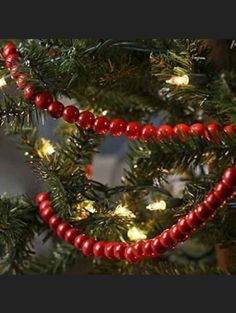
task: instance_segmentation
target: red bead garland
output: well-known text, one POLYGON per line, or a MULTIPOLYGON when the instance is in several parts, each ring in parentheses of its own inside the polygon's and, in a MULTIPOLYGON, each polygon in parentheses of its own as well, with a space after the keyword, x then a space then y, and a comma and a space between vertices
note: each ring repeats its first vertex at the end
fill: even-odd
POLYGON ((157 137, 160 141, 169 139, 174 137, 175 134, 173 128, 169 125, 164 124, 164 125, 159 126, 158 130, 157 131, 157 137))
POLYGON ((32 85, 28 85, 24 88, 23 92, 24 96, 27 100, 33 100, 35 96, 35 94, 34 87, 32 85))
POLYGON ((157 129, 152 125, 148 124, 148 125, 143 126, 141 133, 141 136, 140 136, 142 140, 146 141, 147 140, 152 140, 156 138, 157 138, 157 129))
POLYGON ((116 136, 126 135, 129 139, 136 140, 134 139, 151 140, 156 139, 160 141, 168 140, 173 138, 177 138, 182 141, 186 141, 190 136, 199 136, 215 143, 219 142, 220 139, 223 132, 232 135, 236 135, 236 126, 232 125, 227 125, 222 127, 215 123, 211 123, 206 127, 200 123, 196 123, 190 126, 183 123, 178 124, 173 127, 169 125, 161 125, 157 128, 149 124, 142 126, 137 122, 130 122, 126 124, 123 120, 116 118, 110 121, 104 117, 95 117, 93 113, 88 111, 81 112, 74 106, 69 105, 65 107, 60 101, 54 101, 51 95, 44 91, 35 95, 33 86, 29 85, 26 85, 29 74, 23 73, 19 73, 19 65, 20 57, 15 45, 10 42, 3 46, 2 51, 3 58, 5 59, 6 66, 10 69, 11 75, 16 81, 17 86, 21 89, 23 89, 24 95, 27 100, 34 100, 36 107, 40 109, 46 109, 51 116, 55 118, 62 118, 69 123, 76 123, 81 127, 86 129, 91 128, 98 134, 105 134, 109 133, 116 136))
POLYGON ((105 253, 104 255, 104 251, 105 243, 102 241, 98 241, 100 242, 96 242, 93 247, 93 253, 95 257, 104 257, 105 253))
POLYGON ((20 75, 19 70, 19 66, 17 65, 13 65, 11 69, 10 70, 10 74, 13 79, 17 79, 19 76, 20 75))
POLYGON ((51 103, 53 102, 53 98, 52 97, 49 93, 45 92, 41 92, 43 93, 40 93, 36 95, 34 100, 35 102, 36 107, 39 109, 47 109, 50 104, 51 103))
POLYGON ((142 129, 141 125, 137 122, 129 122, 126 127, 126 131, 125 133, 127 137, 134 140, 140 137, 142 129))
POLYGON ((194 135, 201 136, 199 137, 204 137, 205 135, 205 126, 203 124, 199 123, 196 123, 190 126, 190 133, 194 135))
POLYGON ((188 125, 181 123, 183 124, 177 124, 174 128, 173 130, 175 134, 181 141, 185 141, 188 137, 190 132, 190 127, 188 125))
POLYGON ((66 122, 71 123, 75 123, 77 120, 79 115, 79 111, 75 106, 71 105, 67 106, 66 106, 63 112, 63 118, 66 122))
POLYGON ((17 52, 16 47, 12 42, 9 42, 5 44, 2 49, 2 54, 5 59, 8 55, 12 54, 15 54, 17 52))
POLYGON ((47 110, 50 114, 52 117, 56 118, 60 118, 63 114, 64 106, 61 102, 57 101, 52 102, 48 107, 47 110))
POLYGON ((176 246, 178 242, 181 242, 187 239, 191 233, 195 231, 215 216, 217 210, 221 208, 224 203, 229 200, 235 195, 236 179, 236 167, 231 167, 225 171, 221 180, 212 191, 207 195, 202 203, 198 204, 197 208, 190 211, 187 215, 182 217, 169 229, 164 230, 161 234, 151 239, 145 240, 141 240, 133 244, 129 244, 121 242, 106 242, 93 240, 84 234, 80 234, 78 230, 69 226, 69 224, 62 222, 60 218, 54 215, 50 204, 49 195, 46 193, 40 193, 36 196, 35 201, 39 208, 39 212, 42 218, 57 234, 60 237, 70 244, 74 245, 75 248, 82 251, 82 253, 100 258, 107 258, 113 260, 125 260, 129 262, 136 262, 143 259, 157 257, 161 254, 171 249, 176 246))
POLYGON ((124 134, 126 128, 126 124, 123 120, 119 119, 114 119, 112 120, 111 120, 109 129, 110 133, 114 136, 120 136, 124 134))
POLYGON ((9 54, 5 59, 5 63, 7 68, 10 69, 15 65, 18 63, 19 59, 19 54, 15 53, 11 53, 13 54, 9 54))
POLYGON ((94 122, 93 129, 96 134, 106 134, 108 132, 109 128, 109 124, 110 124, 108 119, 104 117, 97 117, 94 122))
POLYGON ((77 124, 81 127, 86 129, 91 128, 93 127, 95 120, 94 114, 88 111, 84 111, 82 112, 81 112, 78 118, 77 124))
POLYGON ((21 74, 17 77, 16 82, 17 86, 21 89, 24 89, 26 85, 26 82, 29 77, 29 75, 27 74, 21 74))

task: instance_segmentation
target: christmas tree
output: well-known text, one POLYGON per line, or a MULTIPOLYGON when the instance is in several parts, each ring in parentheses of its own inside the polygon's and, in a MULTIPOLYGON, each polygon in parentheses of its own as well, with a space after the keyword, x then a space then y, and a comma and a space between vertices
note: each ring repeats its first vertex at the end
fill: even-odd
POLYGON ((0 69, 1 100, 0 115, 2 133, 16 139, 21 152, 33 172, 38 176, 38 192, 13 196, 2 194, 0 201, 0 274, 54 274, 69 273, 135 275, 235 274, 236 226, 235 201, 236 173, 235 161, 236 149, 236 49, 234 40, 195 40, 183 39, 161 40, 157 39, 141 40, 84 39, 62 40, 52 39, 16 40, 1 40, 2 50, 0 69), (114 148, 119 140, 128 146, 125 156, 110 175, 115 177, 113 184, 103 183, 94 173, 97 158, 104 161, 102 172, 110 171, 107 160, 102 152, 105 144, 114 148), (55 122, 53 141, 42 131, 48 121, 55 122), (118 165, 122 170, 121 180, 117 171, 118 165), (37 248, 39 241, 43 254, 37 248))

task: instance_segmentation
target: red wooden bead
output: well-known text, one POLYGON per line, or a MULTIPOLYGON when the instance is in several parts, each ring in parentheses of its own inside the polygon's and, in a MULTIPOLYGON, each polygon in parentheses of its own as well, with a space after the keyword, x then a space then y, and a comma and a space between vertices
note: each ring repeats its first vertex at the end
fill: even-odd
POLYGON ((171 237, 174 241, 182 241, 184 240, 186 235, 179 230, 178 224, 173 226, 172 226, 169 232, 169 233, 171 237))
POLYGON ((142 129, 142 126, 137 122, 129 122, 126 127, 126 131, 125 133, 127 137, 133 140, 134 140, 140 137, 142 129))
POLYGON ((77 121, 78 125, 82 127, 83 128, 87 129, 88 128, 92 128, 94 124, 95 119, 94 114, 88 111, 85 111, 81 112, 79 116, 77 121))
POLYGON ((204 203, 200 203, 195 211, 195 212, 199 218, 203 220, 204 221, 209 218, 212 214, 212 210, 207 207, 204 203))
POLYGON ((40 212, 44 210, 45 208, 50 206, 51 204, 52 203, 48 200, 43 200, 39 205, 39 210, 40 212))
POLYGON ((123 120, 119 119, 112 119, 110 123, 109 130, 110 133, 114 136, 119 136, 123 135, 126 129, 126 124, 123 120))
POLYGON ((32 85, 28 85, 24 88, 23 92, 24 96, 27 100, 33 100, 35 96, 35 94, 34 87, 32 85))
POLYGON ((141 139, 145 141, 147 140, 151 140, 156 139, 156 128, 152 125, 148 125, 150 124, 143 126, 141 133, 141 139))
POLYGON ((230 196, 232 195, 233 191, 233 189, 225 184, 222 180, 216 187, 214 191, 215 195, 219 198, 224 201, 230 196))
POLYGON ((185 141, 189 135, 190 131, 190 127, 188 125, 181 123, 182 124, 177 124, 174 128, 173 130, 176 135, 181 141, 185 141))
POLYGON ((225 184, 231 187, 235 187, 236 185, 236 167, 233 167, 229 168, 224 172, 223 179, 222 179, 225 184))
POLYGON ((147 240, 143 242, 142 242, 141 246, 142 248, 142 252, 143 252, 141 256, 139 257, 156 257, 158 255, 157 251, 153 250, 152 247, 152 240, 147 240))
POLYGON ((25 73, 26 74, 20 74, 16 80, 16 82, 17 86, 21 89, 24 89, 26 85, 27 81, 27 80, 29 77, 29 75, 25 73))
POLYGON ((72 105, 67 105, 69 106, 66 106, 63 112, 63 118, 66 122, 71 123, 75 123, 77 120, 79 115, 79 111, 76 107, 72 105))
POLYGON ((125 252, 124 254, 125 258, 127 261, 132 263, 137 261, 137 259, 134 254, 133 251, 132 245, 131 247, 130 245, 125 248, 125 252))
MULTIPOLYGON (((136 258, 140 258, 144 257, 144 255, 143 246, 145 242, 143 241, 139 241, 137 242, 132 245, 133 249, 133 252, 136 258)), ((151 249, 151 255, 153 251, 151 249)))
POLYGON ((105 242, 101 241, 97 242, 96 242, 93 247, 93 253, 95 257, 104 257, 105 254, 104 253, 105 242))
POLYGON ((2 54, 5 59, 8 55, 12 54, 16 54, 17 50, 16 51, 16 46, 11 42, 9 42, 5 44, 2 49, 2 54))
POLYGON ((52 228, 55 232, 57 229, 58 225, 62 222, 60 217, 58 217, 54 215, 55 216, 53 216, 49 219, 48 223, 51 229, 52 228))
POLYGON ((215 123, 210 123, 212 124, 208 124, 206 132, 206 137, 207 139, 212 141, 215 142, 219 141, 221 136, 221 126, 215 123))
POLYGON ((231 125, 226 125, 224 128, 224 132, 228 134, 232 134, 230 135, 236 134, 236 127, 234 125, 230 124, 231 125))
POLYGON ((179 228, 179 230, 185 234, 187 234, 192 231, 193 227, 189 226, 189 225, 186 220, 186 217, 185 216, 183 217, 179 220, 177 224, 179 228))
POLYGON ((128 246, 124 243, 123 242, 119 243, 115 243, 113 247, 113 250, 114 256, 116 259, 121 260, 125 258, 124 256, 125 248, 128 246))
POLYGON ((77 229, 75 228, 72 228, 68 229, 65 233, 64 237, 65 241, 71 244, 73 244, 75 239, 77 236, 79 234, 77 229))
POLYGON ((5 61, 6 67, 10 69, 12 66, 17 64, 19 60, 19 54, 15 53, 11 53, 13 54, 9 54, 5 59, 5 61))
POLYGON ((162 232, 159 237, 162 244, 164 246, 167 248, 171 248, 172 247, 177 243, 176 240, 173 239, 170 235, 169 230, 166 230, 162 232))
POLYGON ((13 65, 10 70, 10 74, 12 78, 16 79, 20 76, 19 69, 19 65, 13 65))
POLYGON ((113 242, 107 242, 109 243, 105 243, 104 249, 104 253, 107 258, 110 259, 115 259, 114 253, 114 249, 113 251, 115 243, 113 242))
POLYGON ((48 207, 45 208, 45 209, 40 212, 40 214, 43 220, 47 222, 48 222, 51 217, 52 217, 53 213, 52 208, 48 207))
POLYGON ((60 118, 63 114, 64 109, 64 105, 60 102, 59 101, 55 101, 51 103, 50 104, 47 109, 48 113, 50 113, 51 116, 55 118, 60 118))
POLYGON ((96 242, 92 239, 89 239, 85 240, 82 244, 82 248, 81 246, 82 252, 86 255, 92 255, 93 253, 93 247, 95 243, 96 242))
POLYGON ((186 221, 191 227, 196 228, 194 227, 199 227, 203 223, 202 219, 200 219, 197 215, 195 211, 191 211, 187 214, 186 219, 186 221))
POLYGON ((35 98, 35 104, 38 109, 47 109, 49 105, 49 104, 53 102, 53 98, 52 97, 49 93, 45 92, 40 92, 42 93, 37 94, 35 98))
POLYGON ((80 234, 75 238, 74 243, 75 248, 80 249, 82 248, 82 245, 85 240, 90 239, 86 236, 88 235, 82 234, 80 234))
POLYGON ((203 124, 199 123, 196 123, 190 126, 190 132, 191 134, 204 137, 205 135, 205 126, 203 124))
POLYGON ((62 238, 64 238, 65 232, 71 227, 66 223, 62 223, 60 224, 59 224, 56 230, 57 235, 62 238))
POLYGON ((44 192, 40 192, 42 193, 38 193, 35 198, 35 201, 38 206, 42 201, 50 199, 49 198, 49 194, 44 192))
POLYGON ((157 137, 160 141, 169 139, 174 137, 175 135, 175 134, 172 127, 170 125, 164 124, 160 126, 157 130, 157 137))
POLYGON ((108 119, 104 117, 100 117, 96 118, 94 122, 93 129, 96 132, 94 133, 101 134, 105 134, 107 133, 109 129, 109 125, 110 123, 108 119))
POLYGON ((167 248, 161 243, 159 236, 156 237, 151 240, 151 247, 153 252, 159 254, 166 252, 167 248))
POLYGON ((218 208, 223 202, 222 200, 215 196, 214 192, 212 192, 205 198, 204 203, 208 208, 214 210, 218 208))

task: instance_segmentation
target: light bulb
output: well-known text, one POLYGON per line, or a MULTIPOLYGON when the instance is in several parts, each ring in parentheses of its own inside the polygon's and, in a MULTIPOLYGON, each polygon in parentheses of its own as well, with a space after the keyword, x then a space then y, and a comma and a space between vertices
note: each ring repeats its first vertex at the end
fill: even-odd
POLYGON ((166 209, 166 202, 163 200, 159 200, 161 201, 157 201, 153 203, 150 203, 146 208, 151 211, 164 210, 166 209))
POLYGON ((94 207, 94 201, 88 200, 84 200, 86 201, 81 202, 76 205, 75 204, 75 209, 78 213, 79 214, 75 216, 75 220, 79 221, 82 220, 87 219, 89 217, 90 213, 95 213, 96 211, 96 209, 94 207))
POLYGON ((7 83, 4 77, 1 77, 0 80, 0 88, 1 88, 7 85, 7 83))
POLYGON ((189 79, 188 75, 184 75, 182 76, 172 76, 170 79, 166 80, 166 83, 174 85, 178 85, 179 86, 184 85, 188 85, 189 83, 189 79))
POLYGON ((131 218, 135 218, 136 217, 133 212, 128 209, 126 208, 128 207, 121 205, 123 204, 119 204, 116 208, 114 212, 114 214, 119 216, 131 218))
POLYGON ((55 148, 53 146, 50 142, 51 141, 44 139, 46 138, 41 138, 41 147, 37 149, 37 151, 38 155, 42 158, 47 157, 50 155, 51 155, 55 152, 55 148))
POLYGON ((96 209, 94 207, 94 201, 89 200, 85 200, 83 203, 83 208, 89 212, 90 213, 95 213, 96 211, 96 209))
POLYGON ((135 227, 130 228, 127 233, 128 238, 133 241, 142 240, 146 239, 147 237, 143 230, 140 229, 134 226, 135 227))

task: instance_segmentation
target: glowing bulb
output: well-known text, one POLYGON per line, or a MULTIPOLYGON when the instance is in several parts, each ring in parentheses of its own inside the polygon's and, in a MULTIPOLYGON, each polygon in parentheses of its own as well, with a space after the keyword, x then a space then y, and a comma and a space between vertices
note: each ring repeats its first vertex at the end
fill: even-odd
POLYGON ((86 200, 83 202, 84 208, 84 209, 91 213, 95 213, 96 211, 96 209, 94 207, 94 201, 86 200))
POLYGON ((7 85, 6 81, 4 77, 3 77, 1 78, 0 79, 0 88, 1 88, 7 85))
POLYGON ((106 116, 108 114, 108 110, 104 110, 102 113, 103 116, 106 116))
POLYGON ((94 201, 88 200, 86 200, 82 202, 78 204, 77 203, 76 210, 78 210, 79 211, 84 209, 85 210, 89 212, 90 213, 95 213, 96 211, 96 209, 94 207, 94 201))
POLYGON ((128 209, 127 208, 126 206, 122 206, 122 204, 119 204, 116 208, 114 212, 114 214, 119 216, 131 218, 135 218, 136 217, 133 212, 128 209))
POLYGON ((52 155, 55 151, 55 150, 53 146, 50 142, 50 141, 43 138, 41 138, 41 142, 42 144, 40 148, 38 149, 37 150, 38 155, 42 158, 47 157, 50 155, 52 155))
POLYGON ((146 234, 140 229, 136 227, 133 227, 129 229, 127 233, 128 238, 133 241, 139 240, 143 240, 147 238, 146 234))
POLYGON ((87 219, 89 217, 90 213, 95 213, 96 211, 96 209, 94 207, 94 201, 89 200, 85 200, 85 201, 79 203, 75 206, 75 210, 79 213, 78 214, 75 218, 76 221, 87 219))
POLYGON ((172 76, 170 79, 166 80, 166 83, 174 85, 179 85, 177 86, 184 85, 188 85, 189 83, 189 79, 188 75, 184 75, 182 76, 172 76))
POLYGON ((161 201, 157 201, 148 205, 146 208, 151 211, 164 210, 166 209, 166 202, 163 200, 159 200, 161 201))

